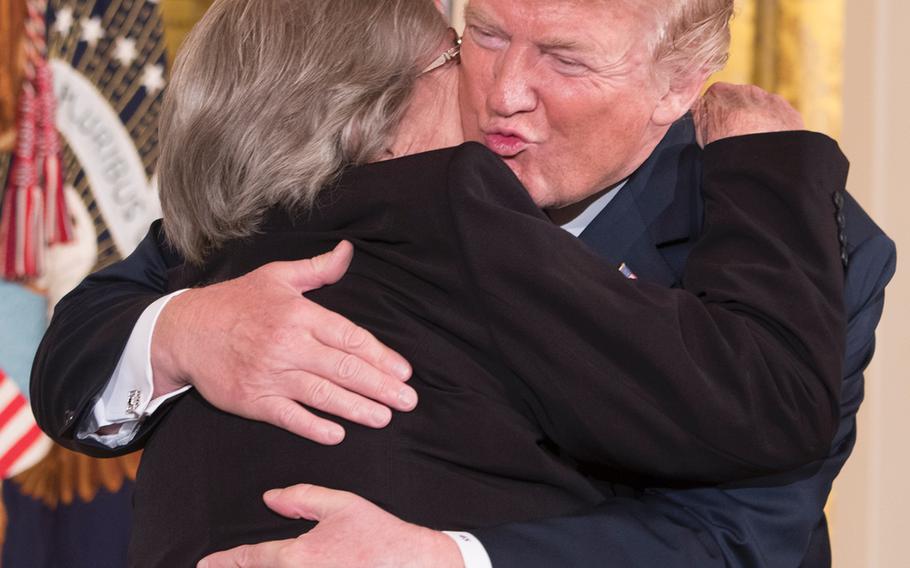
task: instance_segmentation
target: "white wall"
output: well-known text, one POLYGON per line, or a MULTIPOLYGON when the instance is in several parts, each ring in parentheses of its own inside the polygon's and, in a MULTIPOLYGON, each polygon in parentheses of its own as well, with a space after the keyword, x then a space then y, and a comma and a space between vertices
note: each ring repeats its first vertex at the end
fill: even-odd
POLYGON ((464 27, 463 12, 463 7, 467 4, 467 0, 452 0, 453 12, 453 16, 452 25, 461 33, 464 27))
POLYGON ((879 329, 875 361, 866 376, 866 400, 860 412, 858 444, 853 456, 835 486, 835 500, 832 507, 834 562, 837 568, 910 566, 910 551, 906 545, 910 535, 910 357, 910 273, 900 267, 910 253, 910 102, 910 0, 848 0, 845 60, 845 117, 842 143, 852 163, 849 189, 898 245, 899 269, 887 292, 885 314, 879 329))

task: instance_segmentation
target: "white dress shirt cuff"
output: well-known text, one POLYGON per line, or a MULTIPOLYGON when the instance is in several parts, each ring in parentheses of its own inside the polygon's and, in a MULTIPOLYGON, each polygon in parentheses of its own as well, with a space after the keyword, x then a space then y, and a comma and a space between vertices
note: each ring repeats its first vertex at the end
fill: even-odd
POLYGON ((479 540, 469 532, 442 531, 448 536, 454 540, 461 552, 465 568, 492 568, 492 564, 488 554, 479 540))
POLYGON ((159 316, 169 301, 186 290, 180 290, 157 300, 144 310, 133 329, 125 348, 111 378, 95 404, 90 415, 80 424, 76 434, 79 439, 92 439, 110 448, 115 448, 128 444, 134 437, 143 420, 154 412, 166 401, 188 390, 188 386, 151 400, 154 387, 151 360, 151 344, 153 332, 159 316), (118 424, 120 428, 110 428, 118 424))

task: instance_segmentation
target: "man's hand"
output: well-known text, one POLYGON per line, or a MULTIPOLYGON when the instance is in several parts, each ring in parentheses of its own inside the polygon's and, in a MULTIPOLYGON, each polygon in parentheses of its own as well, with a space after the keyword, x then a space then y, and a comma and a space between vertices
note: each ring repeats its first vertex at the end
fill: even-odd
POLYGON ((709 88, 704 96, 700 98, 693 109, 698 143, 703 147, 715 141, 725 138, 762 133, 801 130, 805 128, 801 115, 787 102, 781 97, 767 92, 755 86, 747 85, 734 85, 726 83, 716 83, 709 88))
POLYGON ((305 484, 267 492, 263 499, 270 509, 288 518, 313 520, 319 523, 313 530, 294 539, 242 546, 210 555, 199 562, 196 568, 279 568, 379 567, 400 568, 463 568, 462 556, 455 542, 445 534, 402 521, 357 495, 305 484))
POLYGON ((348 269, 353 255, 353 245, 344 241, 332 252, 307 260, 271 263, 234 280, 185 292, 167 303, 155 327, 151 348, 155 398, 191 383, 207 401, 224 411, 251 419, 266 422, 318 443, 337 444, 345 437, 343 427, 305 410, 302 404, 369 427, 384 427, 391 419, 391 409, 406 411, 415 408, 417 393, 404 383, 412 372, 406 360, 350 321, 306 299, 301 293, 337 282, 348 269))

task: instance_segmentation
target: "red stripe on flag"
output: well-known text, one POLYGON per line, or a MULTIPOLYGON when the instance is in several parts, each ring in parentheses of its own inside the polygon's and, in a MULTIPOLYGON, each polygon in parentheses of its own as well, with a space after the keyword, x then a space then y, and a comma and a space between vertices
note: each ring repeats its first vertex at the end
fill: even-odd
POLYGON ((37 425, 33 425, 24 436, 17 441, 0 459, 0 477, 5 477, 7 473, 16 462, 38 439, 41 435, 41 431, 37 425))
POLYGON ((7 424, 21 408, 25 406, 26 402, 25 397, 18 393, 15 398, 0 412, 0 430, 7 425, 7 424))

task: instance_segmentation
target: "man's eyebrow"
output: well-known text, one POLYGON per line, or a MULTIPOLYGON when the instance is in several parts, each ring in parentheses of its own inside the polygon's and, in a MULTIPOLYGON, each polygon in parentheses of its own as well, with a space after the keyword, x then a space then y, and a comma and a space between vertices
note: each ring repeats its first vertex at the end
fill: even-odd
POLYGON ((499 29, 499 26, 493 23, 492 18, 483 12, 483 11, 476 8, 469 4, 465 9, 464 16, 466 22, 472 25, 475 24, 485 27, 499 29))
POLYGON ((588 52, 592 51, 591 47, 573 40, 553 38, 555 39, 544 40, 536 43, 535 45, 542 51, 554 51, 558 50, 582 52, 588 52))

